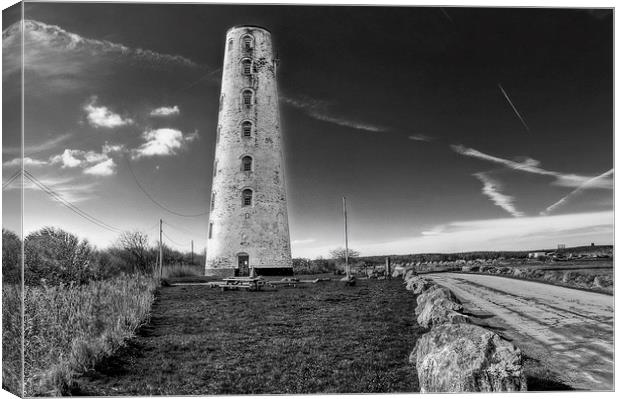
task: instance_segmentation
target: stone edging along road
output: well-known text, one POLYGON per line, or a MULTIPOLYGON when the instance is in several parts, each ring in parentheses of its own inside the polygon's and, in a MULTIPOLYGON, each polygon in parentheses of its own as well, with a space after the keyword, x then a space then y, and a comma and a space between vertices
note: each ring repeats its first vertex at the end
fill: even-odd
POLYGON ((418 295, 417 300, 418 305, 415 310, 418 324, 432 329, 419 338, 410 356, 410 362, 416 364, 421 393, 436 392, 486 392, 523 391, 527 390, 526 378, 523 369, 522 351, 492 331, 471 323, 471 318, 463 313, 463 305, 449 289, 440 286, 427 279, 409 272, 404 276, 407 289, 418 295))
POLYGON ((496 330, 521 348, 528 357, 538 360, 542 366, 558 376, 563 383, 576 389, 597 390, 613 390, 613 324, 614 298, 608 295, 523 279, 507 279, 503 276, 465 273, 438 273, 425 275, 426 279, 449 289, 458 297, 468 314, 483 314, 485 324, 496 330))

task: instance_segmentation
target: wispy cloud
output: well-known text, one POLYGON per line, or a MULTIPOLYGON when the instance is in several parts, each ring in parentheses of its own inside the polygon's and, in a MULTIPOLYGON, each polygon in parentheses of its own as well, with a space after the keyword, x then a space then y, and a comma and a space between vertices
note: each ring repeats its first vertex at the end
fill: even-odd
POLYGON ((87 114, 87 120, 91 126, 99 128, 108 128, 108 129, 132 124, 135 122, 130 118, 125 118, 118 114, 112 111, 107 106, 97 105, 97 97, 93 96, 88 103, 84 106, 84 110, 87 114))
POLYGON ((167 106, 160 107, 153 110, 150 113, 151 116, 162 117, 172 116, 179 115, 180 111, 179 106, 175 105, 171 107, 167 106))
MULTIPOLYGON (((24 146, 24 151, 25 155, 30 156, 38 153, 56 148, 60 144, 70 138, 73 135, 69 133, 65 133, 52 138, 41 143, 37 144, 28 145, 24 146)), ((3 146, 2 150, 3 154, 16 154, 20 153, 21 149, 19 146, 3 146)))
POLYGON ((161 156, 167 156, 176 154, 178 150, 182 149, 186 144, 195 140, 199 137, 197 132, 184 135, 180 130, 169 128, 161 128, 143 132, 142 137, 145 141, 141 146, 132 151, 132 159, 136 159, 144 157, 161 156))
MULTIPOLYGON (((66 200, 75 203, 81 202, 95 198, 93 191, 97 183, 93 181, 83 183, 77 182, 73 177, 45 176, 37 175, 35 178, 66 200)), ((42 191, 39 187, 28 179, 26 178, 23 180, 23 190, 42 191)), ((11 185, 7 187, 7 190, 14 190, 22 188, 21 180, 17 179, 11 185)), ((54 201, 59 201, 51 196, 49 198, 54 201)))
MULTIPOLYGON (((513 170, 553 177, 556 179, 553 184, 566 187, 577 187, 581 186, 586 182, 592 179, 592 176, 588 176, 562 173, 543 169, 539 165, 541 163, 528 157, 525 161, 519 162, 505 159, 487 154, 474 149, 465 147, 461 145, 452 145, 451 148, 456 152, 462 155, 487 161, 502 165, 513 170)), ((613 181, 608 178, 601 178, 590 184, 587 188, 598 188, 611 189, 613 186, 613 181)))
POLYGON ((434 138, 430 136, 423 134, 413 134, 408 137, 409 139, 414 141, 429 142, 433 140, 434 140, 434 138))
POLYGON ((516 107, 511 100, 509 96, 502 86, 502 85, 498 83, 498 87, 516 115, 519 119, 524 127, 529 132, 530 130, 527 124, 524 119, 519 112, 516 107))
POLYGON ((295 98, 287 96, 280 96, 280 100, 284 103, 301 110, 309 116, 315 119, 354 129, 372 132, 383 132, 389 130, 385 127, 363 122, 340 116, 335 115, 329 111, 329 105, 327 102, 309 98, 308 97, 300 98, 295 98))
POLYGON ((598 181, 606 178, 610 176, 614 173, 614 169, 610 169, 610 170, 602 174, 592 178, 584 183, 556 202, 548 207, 543 211, 542 210, 541 215, 548 215, 559 207, 568 202, 569 199, 577 195, 581 192, 593 185, 598 181))
POLYGON ((481 172, 472 174, 483 183, 482 193, 490 198, 493 203, 506 211, 515 217, 521 217, 525 215, 514 207, 514 197, 501 193, 502 188, 503 188, 500 182, 492 178, 487 173, 481 172))
MULTIPOLYGON (((34 167, 46 165, 48 164, 48 162, 44 160, 39 160, 28 157, 24 157, 23 159, 23 163, 24 167, 34 167)), ((21 164, 22 159, 20 158, 15 158, 10 161, 3 162, 3 166, 8 167, 12 167, 21 166, 22 162, 21 164)))

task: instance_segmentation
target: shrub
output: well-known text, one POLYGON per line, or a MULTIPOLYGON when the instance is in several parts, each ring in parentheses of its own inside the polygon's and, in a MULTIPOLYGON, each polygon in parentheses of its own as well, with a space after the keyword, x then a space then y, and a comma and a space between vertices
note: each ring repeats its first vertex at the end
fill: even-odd
POLYGON ((88 284, 80 285, 76 283, 56 285, 26 286, 25 291, 24 333, 25 341, 25 396, 51 396, 68 394, 75 376, 94 366, 97 361, 114 351, 147 319, 157 281, 153 276, 141 275, 123 275, 104 281, 93 281, 88 284))
POLYGON ((47 285, 57 285, 63 283, 69 283, 86 284, 94 275, 92 268, 93 250, 87 240, 80 241, 76 236, 61 229, 50 227, 46 227, 28 235, 24 242, 24 272, 26 285, 40 285, 44 280, 47 285))
POLYGON ((3 284, 20 284, 21 278, 21 241, 15 233, 3 228, 2 231, 2 274, 3 284))

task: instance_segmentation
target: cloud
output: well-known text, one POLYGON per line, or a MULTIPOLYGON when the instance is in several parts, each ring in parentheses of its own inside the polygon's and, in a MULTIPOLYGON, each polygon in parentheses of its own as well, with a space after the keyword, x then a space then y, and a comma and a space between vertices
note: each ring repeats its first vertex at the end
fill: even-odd
POLYGON ((430 136, 428 136, 424 134, 413 134, 415 135, 410 135, 408 138, 415 141, 429 142, 433 140, 434 140, 434 138, 430 136))
POLYGON ((84 173, 87 174, 101 176, 109 176, 114 174, 115 172, 116 165, 113 159, 110 158, 85 169, 84 168, 84 173))
POLYGON ((383 132, 388 130, 387 128, 380 126, 354 120, 334 115, 328 111, 328 103, 323 101, 313 99, 305 97, 303 98, 294 98, 286 96, 280 96, 280 101, 301 110, 311 117, 323 121, 328 122, 358 130, 363 130, 373 132, 383 132))
MULTIPOLYGON (((577 187, 581 186, 586 182, 592 179, 592 176, 587 176, 572 174, 566 174, 558 172, 546 170, 539 167, 540 162, 527 157, 523 162, 512 161, 486 154, 474 149, 465 147, 461 145, 451 145, 452 149, 459 154, 499 164, 513 170, 547 176, 555 177, 556 179, 552 184, 567 187, 577 187)), ((605 178, 596 181, 587 187, 590 188, 598 188, 609 189, 613 188, 613 183, 612 179, 605 178)))
POLYGON ((62 168, 73 168, 78 167, 82 165, 83 161, 77 158, 83 156, 84 152, 80 150, 65 149, 65 150, 62 154, 53 156, 49 159, 52 164, 60 163, 62 168))
MULTIPOLYGON (((27 155, 33 155, 37 153, 45 151, 56 148, 58 144, 63 142, 70 138, 73 135, 69 133, 65 133, 43 142, 38 144, 24 146, 24 153, 27 155)), ((3 146, 2 152, 5 154, 17 154, 21 152, 21 147, 17 146, 3 146)))
POLYGON ((132 159, 136 159, 144 157, 161 156, 167 156, 176 154, 178 150, 182 149, 186 143, 193 141, 198 137, 197 131, 190 134, 184 135, 180 130, 169 128, 154 129, 156 130, 145 131, 142 135, 142 137, 145 141, 141 146, 133 150, 132 159))
POLYGON ((124 118, 118 114, 115 113, 105 106, 96 106, 97 97, 93 96, 88 104, 83 107, 87 114, 87 119, 91 126, 95 127, 112 128, 133 124, 135 122, 130 118, 124 118))
MULTIPOLYGON (((85 183, 77 183, 73 177, 67 177, 35 176, 39 181, 66 200, 72 203, 77 203, 92 199, 97 197, 93 193, 96 183, 92 181, 85 183)), ((20 189, 36 191, 43 191, 27 178, 24 178, 22 186, 21 180, 16 180, 14 183, 7 187, 7 190, 11 190, 20 189)), ((54 201, 59 202, 58 200, 51 196, 49 198, 54 201)))
POLYGON ((491 199, 493 203, 506 211, 515 217, 521 217, 525 215, 516 209, 513 203, 514 201, 514 197, 501 193, 502 187, 500 182, 491 178, 488 174, 481 172, 472 174, 483 183, 482 193, 491 199))
POLYGON ((587 181, 553 204, 548 207, 543 211, 542 210, 541 215, 548 215, 556 209, 567 202, 571 197, 573 197, 594 184, 599 180, 606 178, 614 173, 614 169, 610 169, 610 170, 587 181))
POLYGON ((151 116, 162 117, 173 116, 178 115, 180 114, 180 110, 178 106, 174 105, 173 107, 165 107, 167 106, 160 107, 151 111, 150 114, 151 116))
POLYGON ((375 255, 439 252, 445 253, 481 250, 523 250, 547 248, 555 248, 559 242, 568 246, 581 245, 592 242, 613 243, 613 210, 603 212, 582 213, 561 215, 490 219, 453 222, 434 228, 435 234, 417 236, 379 243, 375 242, 363 244, 366 254, 375 255))
MULTIPOLYGON (((23 163, 24 167, 32 166, 34 167, 46 165, 48 164, 48 162, 43 160, 39 160, 28 157, 24 157, 23 159, 23 163)), ((4 162, 3 165, 4 166, 10 167, 15 166, 21 166, 22 164, 22 159, 20 158, 14 158, 13 160, 4 162)))
MULTIPOLYGON (((182 70, 184 76, 192 78, 197 74, 206 72, 206 68, 181 55, 165 54, 146 49, 131 47, 110 41, 87 38, 54 25, 32 20, 24 20, 24 34, 20 33, 20 22, 15 23, 3 31, 3 77, 9 81, 8 76, 20 74, 21 68, 21 42, 23 36, 24 42, 23 62, 26 75, 26 87, 32 90, 32 94, 55 92, 55 93, 88 89, 95 90, 118 72, 117 66, 127 66, 151 70, 182 70)), ((14 96, 19 95, 19 91, 14 88, 10 94, 14 96)))
POLYGON ((60 164, 62 169, 71 168, 82 168, 84 174, 103 176, 108 176, 113 175, 116 171, 116 164, 109 154, 114 151, 121 151, 123 146, 110 146, 106 143, 102 148, 101 154, 92 150, 88 151, 69 149, 65 149, 63 153, 50 157, 50 163, 55 164, 60 164))

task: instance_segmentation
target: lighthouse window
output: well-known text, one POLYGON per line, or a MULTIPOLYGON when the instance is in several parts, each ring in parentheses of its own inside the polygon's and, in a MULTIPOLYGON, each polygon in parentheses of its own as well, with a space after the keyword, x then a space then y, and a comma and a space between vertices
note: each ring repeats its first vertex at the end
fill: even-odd
POLYGON ((251 171, 252 169, 252 159, 250 156, 246 156, 242 158, 242 170, 245 171, 251 171))
POLYGON ((248 121, 242 123, 242 133, 243 137, 251 137, 252 125, 252 123, 248 121))
POLYGON ((214 178, 217 174, 217 168, 218 164, 217 159, 214 163, 213 174, 214 178))
POLYGON ((251 206, 252 204, 252 198, 253 194, 252 190, 248 189, 244 189, 242 193, 242 205, 245 206, 251 206))
POLYGON ((230 51, 232 49, 233 43, 233 39, 230 39, 228 43, 228 50, 230 51))
POLYGON ((221 127, 219 125, 217 128, 216 139, 216 143, 218 143, 220 138, 221 127))
POLYGON ((243 38, 243 48, 246 52, 251 50, 252 48, 252 37, 248 35, 243 38))
POLYGON ((211 208, 213 208, 215 204, 215 193, 212 193, 211 202, 211 208))
POLYGON ((251 73, 251 67, 252 63, 251 60, 247 60, 247 59, 242 61, 242 67, 244 76, 245 75, 250 75, 251 73))
POLYGON ((252 103, 252 91, 250 90, 244 90, 242 94, 243 100, 243 104, 246 106, 250 106, 252 103))
POLYGON ((208 238, 210 239, 212 238, 213 230, 213 224, 211 221, 209 224, 208 238))

